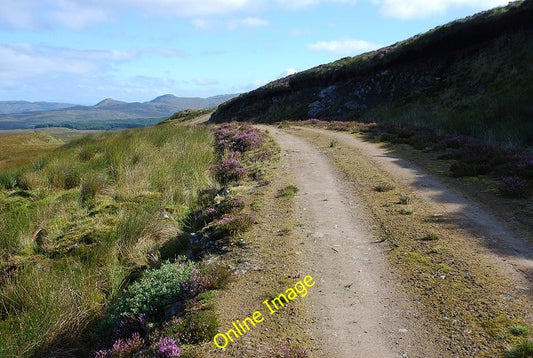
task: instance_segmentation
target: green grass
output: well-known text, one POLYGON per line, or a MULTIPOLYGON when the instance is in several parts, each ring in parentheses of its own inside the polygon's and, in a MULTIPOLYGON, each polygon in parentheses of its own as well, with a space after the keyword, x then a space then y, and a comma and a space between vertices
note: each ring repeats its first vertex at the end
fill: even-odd
POLYGON ((87 340, 89 333, 119 295, 120 290, 132 272, 141 268, 160 265, 159 250, 166 242, 176 237, 186 214, 196 208, 201 192, 216 185, 210 170, 215 157, 212 135, 206 128, 162 125, 153 127, 86 137, 62 146, 33 164, 13 170, 0 170, 0 356, 7 357, 70 355, 82 355, 88 352, 87 340), (7 270, 16 263, 18 267, 12 274, 7 270), (170 212, 170 219, 166 208, 180 208, 170 212))
POLYGON ((281 189, 278 193, 277 197, 293 197, 298 193, 299 189, 294 185, 287 185, 287 186, 281 189))

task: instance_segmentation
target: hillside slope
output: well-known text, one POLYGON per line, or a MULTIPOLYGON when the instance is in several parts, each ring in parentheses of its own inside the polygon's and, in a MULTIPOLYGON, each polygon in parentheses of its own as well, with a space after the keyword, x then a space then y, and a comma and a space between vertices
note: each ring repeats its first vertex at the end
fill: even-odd
POLYGON ((424 34, 376 51, 326 64, 273 82, 221 105, 211 118, 211 122, 236 121, 274 122, 287 119, 296 120, 315 118, 326 120, 359 120, 428 127, 440 131, 467 134, 512 146, 533 144, 533 108, 530 101, 533 95, 533 0, 527 0, 489 11, 436 28, 424 34))
MULTIPOLYGON (((179 97, 172 95, 164 95, 147 102, 138 102, 130 103, 107 98, 93 106, 73 106, 66 108, 51 110, 45 110, 23 113, 0 114, 0 129, 21 129, 41 127, 53 127, 60 126, 78 129, 102 129, 136 127, 154 124, 176 112, 188 109, 202 109, 214 107, 236 95, 223 95, 206 98, 188 97, 179 97)), ((6 107, 9 102, 5 102, 6 107)))

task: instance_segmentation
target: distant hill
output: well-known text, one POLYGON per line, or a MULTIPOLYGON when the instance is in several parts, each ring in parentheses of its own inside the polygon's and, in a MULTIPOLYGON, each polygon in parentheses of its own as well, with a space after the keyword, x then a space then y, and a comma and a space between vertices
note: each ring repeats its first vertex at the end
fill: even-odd
POLYGON ((29 102, 0 102, 0 129, 20 129, 46 127, 63 127, 79 129, 101 129, 124 128, 143 126, 155 124, 177 112, 187 109, 202 109, 215 107, 237 95, 223 95, 206 98, 190 97, 178 97, 170 94, 158 97, 150 101, 142 103, 138 102, 130 103, 107 98, 93 106, 69 105, 41 102, 42 106, 29 102))
POLYGON ((211 118, 211 122, 236 121, 269 122, 315 118, 329 120, 377 122, 400 126, 426 127, 440 132, 470 135, 508 146, 533 146, 533 0, 511 2, 508 6, 494 9, 438 27, 428 32, 379 50, 354 57, 349 57, 277 80, 251 92, 242 95, 220 106, 211 118))
POLYGON ((17 101, 0 101, 0 114, 7 114, 20 113, 40 111, 46 111, 53 110, 62 109, 75 106, 74 104, 58 103, 50 102, 39 102, 17 101))

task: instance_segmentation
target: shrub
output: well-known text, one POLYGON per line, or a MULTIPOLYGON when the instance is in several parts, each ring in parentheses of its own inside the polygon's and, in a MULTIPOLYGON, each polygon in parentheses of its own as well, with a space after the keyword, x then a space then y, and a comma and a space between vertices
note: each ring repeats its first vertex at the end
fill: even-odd
POLYGON ((252 215, 248 214, 240 214, 236 215, 228 214, 223 216, 220 220, 216 221, 215 224, 216 229, 224 234, 234 235, 240 232, 243 232, 249 229, 254 223, 254 219, 252 215))
POLYGON ((227 199, 218 204, 217 207, 217 211, 221 214, 225 214, 234 213, 239 211, 243 209, 245 205, 245 203, 243 199, 227 199))
POLYGON ((209 265, 206 265, 201 268, 201 274, 203 278, 202 284, 204 290, 218 289, 224 289, 230 281, 232 276, 231 272, 226 267, 219 264, 213 264, 209 265))
POLYGON ((157 343, 153 352, 154 358, 167 358, 180 357, 181 353, 183 352, 183 348, 178 346, 179 340, 173 338, 165 337, 161 337, 157 343))
POLYGON ((468 162, 458 161, 460 162, 453 163, 450 168, 451 173, 455 177, 460 177, 475 176, 487 173, 490 167, 486 164, 472 162, 468 162))
POLYGON ((227 149, 234 151, 240 152, 240 153, 258 148, 264 142, 264 136, 260 131, 253 127, 244 124, 240 125, 227 123, 222 125, 216 130, 215 135, 218 147, 222 150, 227 149))
POLYGON ((144 343, 142 339, 138 333, 134 333, 131 338, 125 339, 120 339, 116 340, 112 347, 106 350, 97 351, 94 355, 95 358, 127 358, 131 357, 142 349, 144 345, 144 343))
POLYGON ((504 177, 500 185, 499 190, 502 195, 509 198, 519 198, 526 197, 529 192, 529 188, 528 181, 517 176, 512 176, 508 177, 504 177))
POLYGON ((188 280, 194 267, 193 262, 175 263, 166 262, 158 269, 152 269, 146 270, 143 276, 140 280, 133 283, 127 288, 125 292, 111 308, 111 319, 116 320, 122 317, 127 317, 156 312, 177 299, 180 295, 183 282, 188 280))
POLYGON ((212 310, 199 310, 197 311, 188 312, 184 317, 174 318, 170 321, 168 326, 166 327, 165 331, 172 331, 179 336, 181 342, 188 344, 195 344, 211 340, 217 333, 218 329, 218 318, 212 310))
POLYGON ((240 152, 230 151, 226 157, 217 165, 216 172, 217 178, 220 182, 225 184, 242 180, 246 175, 246 169, 241 165, 240 160, 240 152))
POLYGON ((255 128, 249 126, 245 126, 233 139, 232 146, 234 150, 241 152, 256 149, 261 145, 264 139, 261 132, 255 128))

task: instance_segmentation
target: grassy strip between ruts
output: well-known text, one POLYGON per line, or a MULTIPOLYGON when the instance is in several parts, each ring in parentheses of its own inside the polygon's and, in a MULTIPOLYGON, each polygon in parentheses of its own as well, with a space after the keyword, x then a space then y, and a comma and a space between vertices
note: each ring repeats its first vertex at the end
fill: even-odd
POLYGON ((333 135, 322 135, 304 130, 292 130, 294 134, 301 136, 323 149, 344 175, 347 181, 356 183, 354 190, 367 206, 375 218, 376 226, 375 231, 378 238, 389 242, 391 249, 388 255, 390 263, 403 285, 426 316, 436 321, 436 336, 443 337, 437 344, 445 349, 442 356, 468 356, 491 357, 500 355, 512 346, 523 342, 527 333, 516 334, 518 328, 530 324, 530 300, 516 290, 494 266, 477 253, 471 238, 471 233, 454 223, 453 218, 443 217, 426 203, 416 197, 410 190, 373 164, 365 155, 346 145, 339 138, 334 146, 330 146, 333 135))

